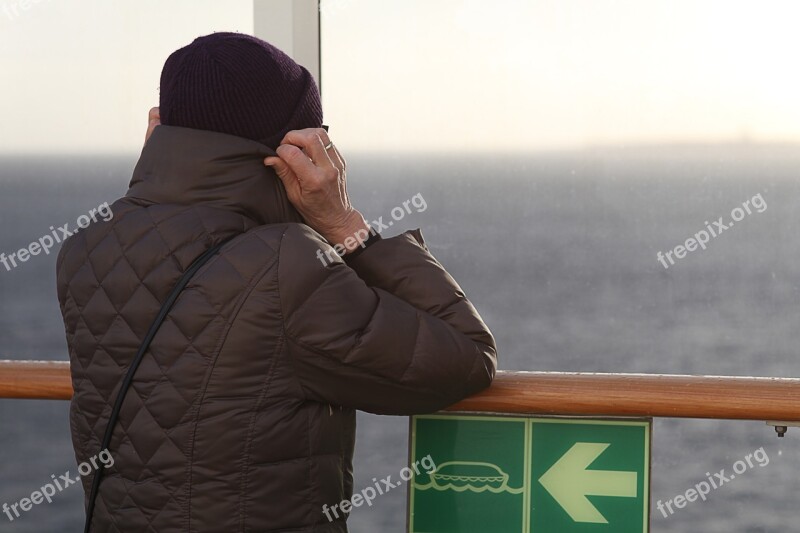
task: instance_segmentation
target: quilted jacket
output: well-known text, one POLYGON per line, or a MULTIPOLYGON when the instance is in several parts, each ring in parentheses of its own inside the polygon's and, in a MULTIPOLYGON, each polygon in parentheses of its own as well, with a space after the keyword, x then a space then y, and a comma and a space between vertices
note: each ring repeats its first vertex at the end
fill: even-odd
MULTIPOLYGON (((347 264, 340 259, 323 266, 316 252, 330 252, 330 244, 301 221, 272 170, 261 163, 273 150, 247 139, 205 131, 159 125, 142 152, 126 196, 112 204, 113 218, 82 230, 64 243, 57 262, 57 288, 69 346, 74 392, 69 415, 76 459, 80 463, 96 455, 124 373, 167 294, 193 260, 218 242, 232 238, 194 277, 177 301, 146 354, 125 399, 109 450, 115 463, 104 472, 93 517, 92 532, 346 532, 346 514, 330 522, 321 510, 351 497, 353 489, 352 462, 355 434, 355 410, 397 415, 433 412, 489 386, 496 369, 494 338, 458 285, 429 252, 418 230, 379 240, 347 264)), ((81 479, 87 495, 94 476, 81 479)))

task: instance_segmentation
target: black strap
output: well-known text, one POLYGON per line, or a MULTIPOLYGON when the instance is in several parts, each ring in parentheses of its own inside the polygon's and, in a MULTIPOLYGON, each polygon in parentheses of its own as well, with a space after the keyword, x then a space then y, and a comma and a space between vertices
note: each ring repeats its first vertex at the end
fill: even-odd
MULTIPOLYGON (((173 288, 150 327, 134 359, 131 363, 119 390, 102 442, 100 451, 108 450, 112 436, 122 405, 135 373, 144 355, 167 315, 173 306, 178 297, 195 273, 229 241, 226 240, 216 245, 202 254, 192 263, 173 288)), ((96 499, 103 472, 103 469, 96 469, 93 480, 86 513, 86 520, 84 533, 89 533, 96 499)))

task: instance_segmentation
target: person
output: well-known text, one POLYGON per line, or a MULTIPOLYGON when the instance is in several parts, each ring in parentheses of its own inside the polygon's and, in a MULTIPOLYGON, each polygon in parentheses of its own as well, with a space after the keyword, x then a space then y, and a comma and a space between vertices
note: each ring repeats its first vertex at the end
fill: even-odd
MULTIPOLYGON (((222 249, 196 272, 177 299, 140 363, 124 401, 108 449, 115 462, 101 476, 91 524, 92 531, 239 531, 346 532, 346 512, 329 522, 322 509, 352 497, 356 409, 388 416, 435 412, 489 386, 497 368, 493 335, 455 281, 429 251, 419 229, 388 238, 372 231, 346 194, 346 161, 323 127, 319 91, 310 73, 270 43, 239 33, 216 33, 198 38, 169 56, 161 75, 159 107, 150 111, 146 141, 126 195, 112 204, 113 217, 78 232, 64 244, 57 261, 57 289, 68 341, 74 394, 69 412, 76 459, 81 464, 97 454, 124 376, 169 292, 196 258, 222 242, 222 249), (317 259, 320 252, 333 259, 323 264, 317 259)), ((81 478, 87 501, 95 472, 81 478)))

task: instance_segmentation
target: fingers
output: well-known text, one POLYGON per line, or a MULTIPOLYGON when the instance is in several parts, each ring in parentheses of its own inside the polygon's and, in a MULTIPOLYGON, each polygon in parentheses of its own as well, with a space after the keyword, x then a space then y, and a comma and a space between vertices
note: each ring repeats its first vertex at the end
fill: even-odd
POLYGON ((350 204, 347 197, 346 176, 344 171, 345 163, 335 147, 325 148, 325 143, 330 142, 327 133, 324 129, 310 128, 302 130, 293 130, 286 135, 276 150, 277 156, 265 157, 264 164, 273 168, 282 181, 291 200, 298 200, 302 203, 307 203, 311 197, 317 198, 328 195, 335 191, 335 195, 347 208, 350 204))
POLYGON ((271 156, 264 159, 265 166, 272 167, 275 171, 279 178, 283 179, 283 178, 288 176, 291 172, 288 166, 283 160, 278 157, 271 156))
POLYGON ((302 185, 297 176, 285 162, 279 157, 265 157, 264 164, 269 167, 272 167, 283 184, 290 202, 294 205, 301 201, 302 193, 302 185))
POLYGON ((346 169, 346 162, 336 146, 331 141, 327 131, 323 129, 320 134, 324 147, 331 146, 326 148, 326 152, 331 160, 332 164, 340 171, 344 173, 346 169))
POLYGON ((315 164, 321 168, 332 166, 340 171, 344 170, 341 165, 337 165, 331 155, 335 152, 332 147, 326 150, 325 148, 330 142, 327 132, 322 128, 310 128, 301 130, 295 130, 288 132, 282 141, 282 145, 286 144, 293 145, 300 147, 305 153, 315 164))
POLYGON ((332 145, 329 151, 333 152, 331 158, 334 164, 337 168, 343 172, 346 170, 346 162, 336 146, 332 145))
POLYGON ((153 132, 156 127, 161 124, 160 119, 160 111, 158 107, 154 107, 149 110, 148 116, 148 126, 145 137, 145 145, 153 133, 153 132))
POLYGON ((280 159, 286 166, 293 173, 300 179, 311 179, 321 171, 305 154, 299 147, 289 144, 279 145, 276 151, 280 159))
POLYGON ((324 148, 334 167, 343 173, 346 169, 346 162, 336 146, 332 143, 326 129, 320 129, 318 132, 324 148), (329 145, 331 146, 325 149, 329 145))

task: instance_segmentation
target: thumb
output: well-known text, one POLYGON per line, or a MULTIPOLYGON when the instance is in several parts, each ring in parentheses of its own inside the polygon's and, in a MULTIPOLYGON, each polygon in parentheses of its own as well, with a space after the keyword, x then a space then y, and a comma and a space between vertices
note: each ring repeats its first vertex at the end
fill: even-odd
POLYGON ((265 166, 273 168, 278 177, 281 181, 290 199, 295 198, 299 192, 299 183, 294 173, 284 161, 279 157, 272 156, 264 159, 265 166))
POLYGON ((264 165, 268 167, 272 167, 275 171, 279 178, 283 179, 289 174, 290 170, 287 164, 282 160, 279 157, 271 156, 264 159, 264 165))

